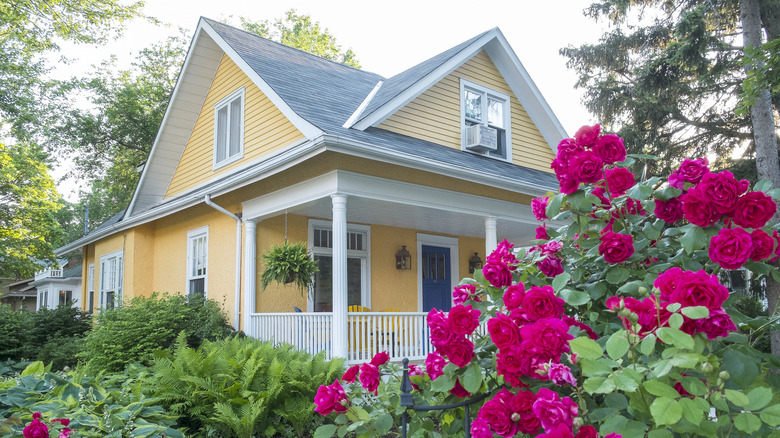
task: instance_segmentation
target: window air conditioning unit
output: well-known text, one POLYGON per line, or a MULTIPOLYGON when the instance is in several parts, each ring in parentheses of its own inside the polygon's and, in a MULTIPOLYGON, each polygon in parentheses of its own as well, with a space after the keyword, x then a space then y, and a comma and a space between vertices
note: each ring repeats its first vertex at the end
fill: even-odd
POLYGON ((466 149, 477 152, 497 151, 497 130, 493 128, 480 124, 477 124, 466 127, 466 149))

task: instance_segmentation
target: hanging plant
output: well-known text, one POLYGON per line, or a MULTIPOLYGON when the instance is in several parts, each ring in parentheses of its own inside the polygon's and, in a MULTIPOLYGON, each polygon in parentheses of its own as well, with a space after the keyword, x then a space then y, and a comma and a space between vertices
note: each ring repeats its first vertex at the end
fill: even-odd
POLYGON ((313 275, 318 271, 317 264, 313 259, 307 250, 306 246, 303 242, 293 243, 285 242, 282 246, 273 245, 270 250, 261 256, 265 264, 261 277, 260 287, 263 291, 267 286, 273 282, 284 284, 294 283, 296 287, 303 291, 308 290, 314 279, 313 275))

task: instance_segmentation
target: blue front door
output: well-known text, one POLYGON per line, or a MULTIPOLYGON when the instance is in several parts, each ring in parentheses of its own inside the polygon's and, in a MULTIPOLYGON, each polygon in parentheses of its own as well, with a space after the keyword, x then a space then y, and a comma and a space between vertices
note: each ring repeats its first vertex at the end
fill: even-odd
POLYGON ((450 249, 441 247, 423 245, 421 254, 422 270, 423 311, 427 312, 433 308, 448 312, 451 307, 451 300, 452 296, 451 285, 450 258, 450 249))

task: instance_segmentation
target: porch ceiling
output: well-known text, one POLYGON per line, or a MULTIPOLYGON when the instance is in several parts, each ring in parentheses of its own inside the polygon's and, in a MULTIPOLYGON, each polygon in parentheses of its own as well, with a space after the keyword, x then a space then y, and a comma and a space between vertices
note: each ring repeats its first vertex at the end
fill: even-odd
POLYGON ((243 203, 244 220, 260 220, 283 214, 285 210, 289 213, 315 218, 332 220, 332 205, 330 196, 337 193, 347 195, 347 219, 349 223, 374 224, 406 228, 433 233, 485 238, 485 217, 495 217, 497 225, 497 236, 499 240, 507 239, 516 244, 523 245, 535 237, 535 228, 538 224, 531 212, 530 206, 450 191, 341 171, 334 171, 307 181, 243 203))

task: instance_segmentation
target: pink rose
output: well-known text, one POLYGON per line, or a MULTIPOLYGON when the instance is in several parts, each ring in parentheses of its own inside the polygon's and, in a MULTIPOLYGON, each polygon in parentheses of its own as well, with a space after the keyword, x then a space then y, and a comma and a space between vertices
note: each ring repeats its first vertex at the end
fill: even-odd
POLYGON ((548 277, 554 277, 564 272, 562 265, 562 261, 558 256, 550 255, 538 262, 537 266, 544 275, 548 277))
POLYGON ((531 202, 532 213, 533 213, 536 220, 540 221, 547 220, 546 211, 549 199, 548 197, 541 197, 539 198, 534 198, 531 202))
MULTIPOLYGON (((420 366, 413 364, 409 364, 408 369, 408 373, 409 377, 416 376, 423 376, 424 372, 420 366)), ((411 382, 410 382, 414 390, 420 391, 420 389, 415 383, 411 382)))
POLYGON ((441 347, 445 355, 446 355, 450 362, 461 368, 462 368, 468 365, 474 357, 474 346, 472 342, 467 339, 461 337, 456 339, 455 341, 441 347))
POLYGON ((560 363, 552 362, 546 365, 547 369, 547 377, 556 385, 562 386, 566 383, 576 387, 577 383, 576 379, 572 373, 570 368, 560 363))
POLYGON ((539 247, 542 255, 551 255, 561 251, 563 247, 562 243, 558 241, 550 241, 543 244, 539 247))
POLYGON ((696 272, 686 271, 680 277, 674 290, 671 294, 669 298, 671 302, 680 303, 682 307, 695 306, 704 306, 711 310, 719 309, 729 296, 729 291, 722 285, 718 281, 716 276, 708 274, 703 269, 696 272))
POLYGON ((511 285, 512 281, 512 274, 509 268, 506 264, 500 262, 498 263, 492 263, 488 262, 484 266, 482 270, 483 275, 493 287, 502 288, 511 285))
POLYGON ((521 341, 520 328, 507 316, 499 313, 498 315, 488 320, 487 327, 492 341, 499 349, 499 350, 507 348, 508 346, 517 344, 521 341))
POLYGON ((593 188, 591 194, 597 197, 601 202, 601 207, 607 208, 611 207, 611 201, 606 195, 606 189, 600 185, 593 188))
POLYGON ((563 424, 556 424, 553 429, 545 433, 539 435, 535 438, 574 438, 572 428, 563 424))
POLYGON ((601 243, 599 246, 599 254, 604 256, 605 262, 613 264, 623 262, 632 256, 634 252, 633 239, 631 235, 625 235, 609 231, 601 235, 600 239, 601 243))
POLYGON ((733 218, 735 223, 740 226, 746 228, 763 228, 775 213, 777 209, 777 205, 773 199, 762 192, 756 191, 752 191, 739 198, 735 208, 733 218))
POLYGON ((613 197, 625 194, 627 190, 635 184, 635 175, 625 168, 620 167, 616 168, 605 170, 607 187, 610 193, 613 197))
POLYGON ((359 380, 363 388, 370 393, 377 395, 377 391, 380 379, 380 374, 377 366, 373 365, 369 363, 364 363, 360 368, 359 380))
POLYGON ((761 229, 756 229, 751 234, 752 251, 750 258, 755 261, 760 261, 772 256, 774 252, 775 240, 761 229))
POLYGON ((494 251, 486 257, 486 262, 491 263, 498 264, 502 263, 508 266, 510 270, 515 270, 518 263, 519 263, 512 249, 514 244, 505 239, 499 243, 494 251))
POLYGON ((687 271, 684 272, 680 267, 674 267, 667 270, 656 278, 653 285, 660 290, 660 297, 662 301, 667 301, 677 286, 678 282, 687 271))
POLYGON ((53 419, 52 422, 53 423, 57 422, 61 424, 61 425, 65 427, 69 426, 70 422, 70 420, 68 419, 53 419))
POLYGON ((353 383, 355 380, 358 374, 359 370, 359 365, 353 365, 345 372, 341 378, 341 380, 349 383, 353 383))
POLYGON ((447 316, 441 311, 434 308, 429 311, 427 315, 427 324, 430 329, 430 337, 432 345, 438 348, 439 346, 448 344, 454 340, 456 336, 450 328, 447 316))
POLYGON ((571 351, 568 342, 574 337, 568 333, 569 325, 557 318, 544 318, 525 326, 520 329, 521 338, 526 342, 535 347, 543 354, 553 359, 557 362, 562 353, 571 351))
POLYGON ((560 398, 557 393, 547 388, 542 388, 538 391, 536 400, 533 405, 533 411, 539 418, 544 429, 547 433, 553 430, 559 425, 565 425, 570 431, 572 428, 573 419, 577 414, 577 405, 568 397, 560 398))
POLYGON ((532 407, 536 399, 536 395, 531 391, 519 390, 517 394, 511 397, 509 401, 512 411, 520 416, 520 420, 518 423, 518 431, 527 434, 535 434, 539 431, 541 424, 539 420, 533 412, 532 407))
POLYGON ((725 269, 738 269, 749 259, 753 251, 751 235, 741 228, 724 228, 719 231, 717 235, 713 236, 710 241, 709 252, 710 259, 725 269))
MULTIPOLYGON (((510 344, 496 353, 496 370, 498 375, 503 377, 512 387, 518 388, 528 386, 519 379, 523 373, 523 359, 525 359, 525 351, 521 349, 519 344, 510 344)), ((542 363, 550 359, 546 359, 538 363, 542 363)))
POLYGON ((453 395, 459 398, 463 398, 468 397, 472 394, 466 390, 461 384, 457 378, 454 386, 449 392, 453 395))
POLYGON ((721 214, 716 209, 714 205, 704 193, 697 186, 688 190, 686 194, 682 196, 683 207, 684 216, 689 222, 701 227, 707 227, 715 223, 721 218, 721 214))
POLYGON ((512 420, 512 411, 510 405, 502 400, 498 394, 494 398, 485 403, 480 410, 478 416, 486 422, 495 433, 502 437, 512 437, 516 435, 518 430, 517 423, 512 420))
POLYGON ((599 438, 598 432, 593 426, 589 425, 585 425, 580 428, 575 438, 599 438))
POLYGON ((59 435, 58 438, 69 438, 70 435, 72 431, 70 428, 65 427, 65 428, 61 430, 59 435))
POLYGON ((617 162, 623 162, 626 158, 626 150, 622 139, 618 136, 614 134, 608 134, 600 137, 597 142, 593 147, 593 152, 601 158, 606 165, 613 164, 617 162))
POLYGON ((588 147, 592 146, 596 143, 599 138, 600 130, 600 126, 601 125, 597 124, 592 126, 583 126, 577 130, 574 136, 576 143, 584 147, 588 147))
POLYGON ((487 421, 486 422, 484 418, 478 417, 471 422, 471 434, 472 438, 493 438, 493 434, 487 421))
POLYGON ((547 228, 546 224, 542 224, 535 229, 536 233, 535 238, 538 239, 542 239, 546 240, 550 238, 547 232, 547 228))
POLYGON ((475 329, 479 326, 479 316, 481 315, 481 311, 474 309, 473 310, 471 305, 466 306, 462 305, 457 305, 452 307, 448 315, 449 325, 453 333, 461 335, 471 335, 475 329))
POLYGON ((377 353, 372 359, 370 363, 371 364, 378 367, 382 365, 383 365, 389 361, 389 356, 387 352, 386 351, 382 351, 382 352, 377 353))
POLYGON ((434 351, 428 354, 426 358, 425 363, 426 371, 431 379, 434 380, 443 374, 443 369, 446 365, 446 361, 439 352, 434 351))
POLYGON ((584 148, 580 145, 573 138, 568 138, 561 141, 558 146, 556 157, 564 165, 568 165, 575 156, 584 151, 584 148))
POLYGON ((455 287, 453 291, 453 301, 455 305, 462 304, 471 299, 476 302, 480 302, 480 298, 476 293, 476 289, 474 285, 470 284, 466 284, 464 285, 460 285, 455 287))
POLYGON ((563 314, 563 307, 565 303, 563 299, 556 297, 551 286, 547 285, 540 287, 536 286, 531 288, 526 294, 523 299, 521 309, 530 321, 535 321, 544 318, 560 318, 563 314))
POLYGON ((697 332, 701 332, 705 333, 708 339, 712 340, 718 337, 727 337, 731 331, 737 331, 737 328, 730 316, 721 308, 710 311, 709 317, 696 321, 697 328, 697 332))
POLYGON ((723 171, 719 173, 707 173, 701 179, 700 185, 698 187, 709 201, 713 204, 716 211, 721 214, 731 214, 734 210, 740 195, 744 193, 747 188, 741 181, 737 181, 731 173, 727 171, 723 171))
POLYGON ((504 304, 510 311, 521 306, 523 299, 525 295, 525 289, 523 283, 519 283, 508 287, 505 291, 503 296, 503 300, 504 304))
POLYGON ((709 173, 708 162, 707 158, 701 158, 694 160, 685 158, 676 173, 677 173, 683 181, 698 184, 701 180, 702 176, 709 173))
POLYGON ((683 218, 684 217, 683 208, 683 203, 681 197, 678 197, 667 200, 669 201, 663 201, 659 199, 655 199, 655 215, 660 219, 668 223, 673 223, 683 218))
POLYGON ((684 180, 679 173, 675 172, 674 172, 670 174, 668 178, 668 182, 670 186, 681 190, 684 190, 685 186, 685 182, 684 180))
POLYGON ((26 438, 49 438, 49 431, 47 426, 38 419, 34 419, 31 423, 23 429, 23 436, 26 438))
MULTIPOLYGON (((328 386, 322 385, 318 390, 314 400, 316 406, 315 410, 322 415, 327 415, 333 412, 342 413, 347 411, 348 401, 345 391, 337 379, 333 384, 328 386)), ((40 438, 48 437, 48 433, 45 435, 41 435, 40 438)), ((24 436, 27 438, 31 438, 26 435, 24 436)))
MULTIPOLYGON (((639 325, 639 331, 636 333, 643 337, 661 327, 666 326, 671 315, 665 306, 659 307, 653 295, 645 298, 641 301, 631 297, 627 297, 623 298, 624 306, 629 310, 638 316, 637 324, 639 325)), ((621 317, 625 328, 633 331, 632 326, 626 317, 621 317)))
POLYGON ((603 179, 604 175, 603 168, 604 164, 601 158, 592 151, 585 151, 574 158, 570 165, 570 171, 575 180, 584 183, 595 183, 603 179))

